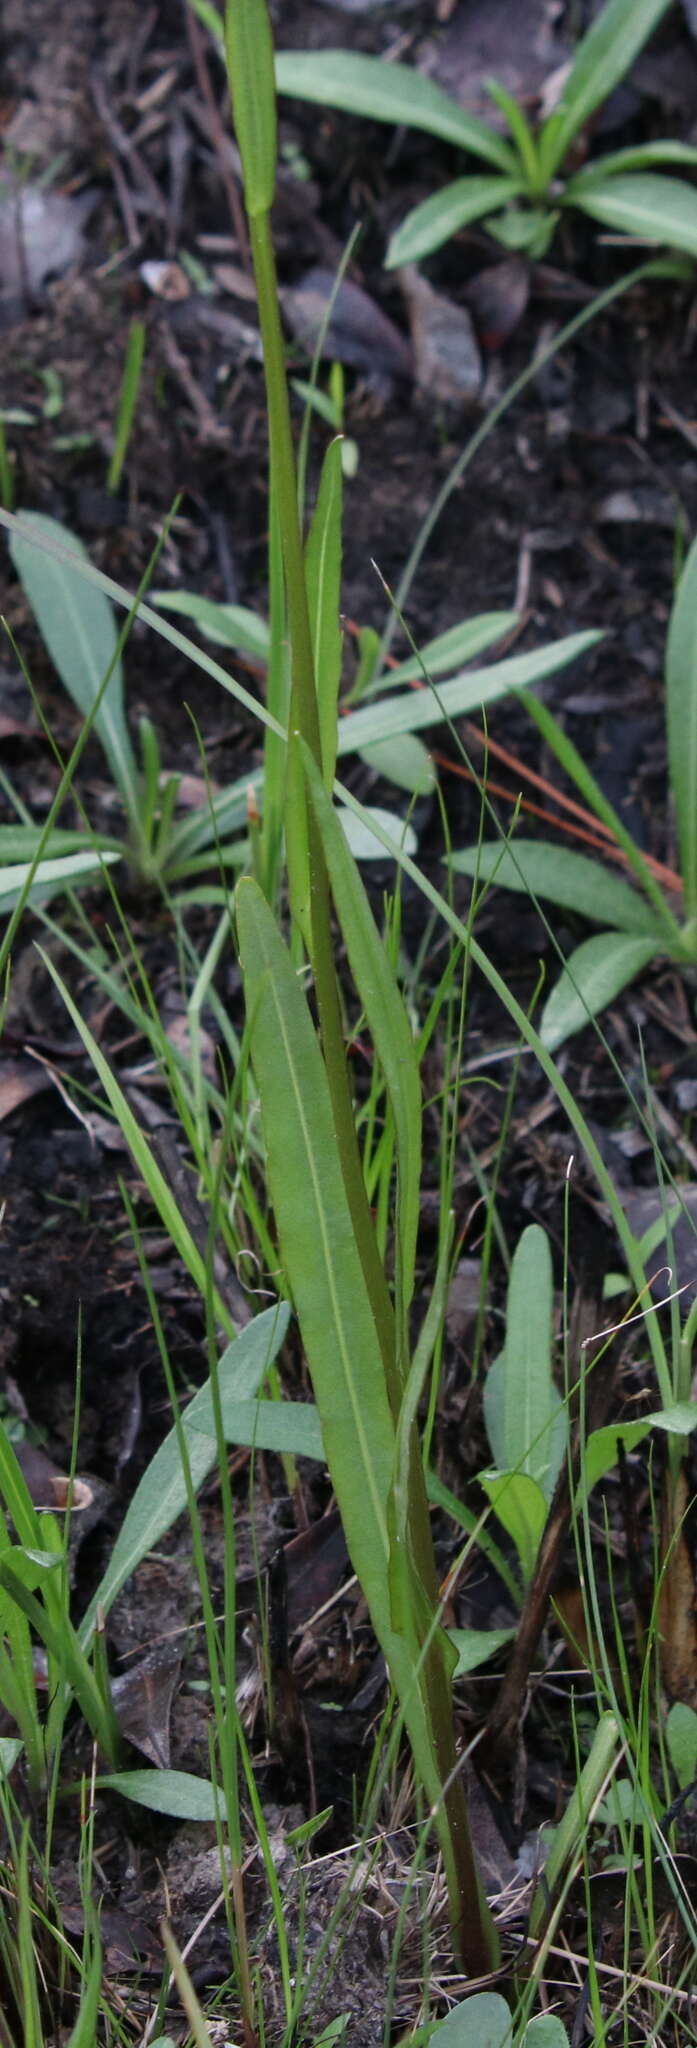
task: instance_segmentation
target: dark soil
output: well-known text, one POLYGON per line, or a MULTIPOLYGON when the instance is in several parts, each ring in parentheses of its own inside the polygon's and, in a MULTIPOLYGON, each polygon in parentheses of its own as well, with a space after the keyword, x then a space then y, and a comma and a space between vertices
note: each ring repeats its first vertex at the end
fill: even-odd
MULTIPOLYGON (((173 5, 5 0, 1 116, 8 168, 78 201, 88 194, 82 252, 55 277, 0 283, 0 386, 17 506, 45 510, 74 528, 104 571, 135 590, 178 493, 157 582, 265 610, 267 493, 263 382, 230 189, 236 168, 210 110, 224 107, 219 66, 173 5), (148 341, 136 425, 117 499, 105 487, 126 344, 133 318, 145 320, 148 341)), ((545 693, 640 845, 674 865, 673 823, 667 811, 661 675, 676 553, 697 527, 693 298, 686 288, 663 283, 622 301, 532 382, 448 501, 408 598, 408 625, 418 643, 470 614, 521 605, 520 651, 587 627, 604 630, 600 646, 545 693)), ((68 1469, 80 1361, 79 1466, 96 1493, 73 1550, 76 1614, 97 1584, 126 1503, 169 1423, 163 1372, 117 1184, 121 1174, 131 1189, 182 1396, 206 1376, 205 1331, 199 1298, 164 1239, 113 1127, 94 1114, 91 1070, 33 947, 40 927, 27 917, 16 945, 0 1075, 2 1194, 0 1388, 11 1430, 68 1469)), ((290 1501, 279 1460, 233 1461, 240 1520, 240 1658, 249 1739, 280 1873, 292 1950, 300 1907, 299 1863, 282 1840, 311 1810, 334 1809, 308 1856, 306 1953, 317 1954, 346 1872, 354 1790, 364 1780, 384 1691, 362 1600, 354 1587, 337 1600, 347 1564, 323 1479, 309 1467, 290 1501), (272 1660, 273 1725, 262 1686, 260 1564, 278 1623, 272 1660)), ((395 586, 420 523, 481 412, 625 256, 577 232, 531 280, 527 310, 502 350, 485 351, 483 392, 469 410, 444 408, 370 353, 372 376, 348 368, 346 428, 359 447, 358 475, 347 488, 343 594, 348 621, 381 626, 386 602, 373 565, 395 586)), ((380 262, 389 228, 453 166, 448 149, 284 101, 277 243, 282 284, 337 261, 357 216, 366 224, 351 274, 407 339, 405 302, 380 262)), ((644 1097, 642 1064, 660 1095, 662 1144, 673 1172, 695 1174, 688 1111, 697 1099, 694 987, 659 965, 605 1019, 615 1072, 588 1031, 563 1052, 564 1071, 618 1176, 650 1187, 654 1160, 627 1105, 626 1080, 644 1097)), ((96 1842, 110 1980, 138 2039, 160 1980, 158 1921, 166 1899, 180 1946, 203 1921, 221 1886, 211 1830, 183 1831, 107 1796, 98 1804, 96 1842)), ((154 1738, 174 1766, 209 1774, 199 1603, 187 1532, 179 1527, 128 1585, 109 1618, 109 1660, 119 1677, 159 1645, 157 1687, 175 1686, 154 1738)), ((141 625, 127 647, 128 713, 153 717, 167 769, 200 774, 193 718, 220 786, 259 765, 258 732, 227 695, 141 625)), ((313 2029, 347 2010, 352 2048, 383 2038, 385 1961, 398 1912, 412 1810, 395 1789, 389 1827, 339 1962, 319 1976, 313 2029)), ((521 1061, 498 1197, 499 1225, 510 1249, 531 1219, 548 1228, 561 1275, 569 1134, 542 1075, 521 1061)), ((484 1802, 477 1833, 496 1889, 506 1884, 520 1840, 559 1811, 574 1758, 566 1750, 567 1667, 536 1683, 514 1801, 504 1779, 505 1826, 484 1802)), ((479 1172, 495 1158, 503 1100, 491 1054, 511 1044, 509 1026, 476 976, 469 997, 456 1209, 465 1273, 477 1282, 482 1224, 479 1172)), ((467 7, 360 15, 301 0, 276 11, 280 42, 302 47, 345 43, 439 62, 467 7)), ((479 1395, 469 1373, 476 1308, 452 1304, 435 1464, 459 1498, 481 1499, 472 1483, 484 1457, 479 1395)), ((0 656, 0 721, 5 772, 33 816, 44 817, 60 774, 8 642, 0 656)), ((476 934, 524 1005, 555 961, 539 916, 499 890, 489 899, 476 934)), ((135 1036, 56 935, 51 952, 126 1085, 167 1124, 166 1094, 135 1036)), ((595 1188, 575 1161, 571 1269, 599 1319, 603 1272, 615 1257, 595 1188)), ((694 48, 678 18, 660 44, 663 104, 639 81, 616 111, 616 139, 685 129, 685 109, 670 101, 670 50, 694 64, 694 48)), ((166 908, 124 899, 159 1006, 181 1014, 187 984, 166 908)), ((8 573, 1 600, 62 753, 70 751, 78 719, 49 669, 18 586, 8 573)), ((483 236, 470 233, 426 267, 433 283, 459 305, 494 258, 483 236)), ((283 2028, 263 1872, 250 1867, 248 1913, 261 1965, 270 2042, 283 2028)), ((512 1622, 506 1593, 482 1565, 471 1567, 450 1618, 480 1626, 512 1622)), ((434 738, 455 765, 441 772, 453 845, 478 831, 479 796, 459 774, 449 733, 434 738)), ((491 735, 559 785, 522 710, 508 702, 490 714, 491 735)), ((410 1913, 393 2018, 397 2032, 416 2020, 420 1963, 418 1899, 410 1913)), ((201 1990, 230 1976, 230 1947, 220 1910, 194 1944, 192 1971, 201 1990)), ((58 1827, 54 1879, 67 1927, 79 1931, 73 1807, 58 1827)), ((76 787, 92 819, 114 820, 100 749, 88 748, 76 787)), ((215 1599, 223 1598, 220 1498, 204 1491, 203 1526, 215 1599)), ((460 1693, 462 1734, 480 1729, 495 1687, 491 1666, 460 1693)), ((427 1288, 439 1190, 428 1119, 422 1253, 427 1288)), ((443 833, 436 802, 419 812, 420 856, 438 876, 443 833)), ((495 1260, 483 1356, 499 1349, 505 1275, 495 1260)), ((221 968, 217 990, 239 1022, 239 984, 232 952, 221 968)), ((423 911, 405 894, 404 944, 417 944, 423 911)), ((647 1393, 640 1355, 624 1366, 629 1394, 647 1393)), ((443 1574, 457 1549, 449 1524, 436 1527, 443 1574)), ((189 928, 200 951, 214 928, 203 910, 189 928)), ((103 901, 87 898, 97 937, 107 929, 103 901)), ((577 935, 571 916, 556 927, 564 949, 577 935)), ((235 1998, 226 1992, 219 2012, 234 2031, 235 1998)), ((290 1349, 284 1368, 296 1386, 303 1364, 290 1349)), ((428 1092, 442 1081, 436 1049, 428 1092)), ((74 1764, 89 1763, 76 1733, 74 1764)))

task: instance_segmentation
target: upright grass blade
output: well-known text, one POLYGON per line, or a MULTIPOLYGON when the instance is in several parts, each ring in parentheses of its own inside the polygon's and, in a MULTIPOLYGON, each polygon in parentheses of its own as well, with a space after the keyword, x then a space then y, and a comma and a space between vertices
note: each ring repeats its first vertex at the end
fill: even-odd
POLYGON ((322 765, 325 784, 331 791, 334 779, 337 745, 337 711, 342 655, 340 615, 342 538, 342 488, 341 439, 335 439, 325 453, 316 505, 305 549, 305 566, 317 693, 322 765))
POLYGON ((697 544, 695 540, 684 565, 671 615, 666 647, 666 715, 669 775, 676 808, 681 870, 685 894, 685 912, 688 922, 697 918, 697 544))
POLYGON ((303 758, 311 801, 321 835, 331 888, 356 987, 364 1008, 375 1049, 383 1071, 395 1127, 397 1166, 397 1326, 400 1344, 402 1377, 408 1363, 408 1315, 413 1289, 415 1256, 418 1225, 421 1158, 421 1087, 416 1049, 384 944, 375 924, 363 884, 341 826, 310 754, 303 748, 303 758))
POLYGON ((364 1591, 410 1736, 417 1769, 434 1809, 446 1868, 455 1941, 469 1968, 479 1971, 494 1963, 498 1947, 476 1873, 462 1785, 455 1772, 448 1655, 439 1625, 434 1567, 420 1458, 412 1456, 409 1505, 412 1558, 396 1555, 390 1534, 396 1453, 395 1414, 338 1151, 330 1087, 305 999, 269 908, 253 881, 238 885, 236 909, 253 1062, 261 1099, 269 1179, 283 1261, 295 1301, 321 1420, 325 1448, 352 1562, 364 1591), (401 1572, 400 1625, 395 1627, 393 1590, 401 1572))

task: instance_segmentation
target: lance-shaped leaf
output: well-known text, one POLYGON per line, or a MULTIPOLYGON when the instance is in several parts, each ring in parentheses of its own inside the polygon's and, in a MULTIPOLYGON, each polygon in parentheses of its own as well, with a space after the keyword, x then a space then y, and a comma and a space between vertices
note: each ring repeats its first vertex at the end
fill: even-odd
POLYGON ((360 53, 337 49, 319 52, 281 51, 276 56, 277 91, 369 118, 418 128, 464 148, 507 171, 515 168, 516 159, 511 148, 488 124, 464 111, 436 82, 412 67, 360 53))
POLYGON ((364 887, 341 826, 307 747, 301 750, 312 804, 322 838, 331 887, 352 972, 382 1070, 394 1120, 398 1175, 397 1237, 398 1241, 399 1325, 404 1336, 412 1293, 418 1223, 421 1158, 421 1088, 417 1055, 406 1012, 384 942, 375 923, 364 887))
POLYGON ((552 1264, 548 1236, 537 1224, 526 1227, 514 1252, 507 1295, 506 1334, 503 1350, 487 1372, 483 1398, 485 1426, 498 1471, 516 1470, 535 1480, 549 1504, 564 1457, 568 1432, 566 1411, 553 1379, 551 1354, 553 1295, 552 1264))
POLYGON ((586 941, 572 953, 561 976, 544 1007, 540 1024, 540 1035, 545 1048, 554 1050, 601 1012, 661 949, 659 940, 609 931, 601 933, 586 941))
POLYGON ((385 261, 387 269, 417 262, 435 250, 467 224, 495 212, 523 193, 524 185, 520 175, 487 175, 465 177, 454 180, 441 191, 437 191, 411 211, 391 237, 385 261))
POLYGON ((598 222, 648 242, 662 244, 697 255, 697 192, 683 180, 657 174, 639 172, 609 177, 601 184, 600 180, 576 185, 572 181, 567 188, 565 199, 598 222))
POLYGON ((277 139, 273 49, 271 29, 266 0, 229 0, 225 11, 224 40, 235 128, 243 166, 246 209, 250 219, 267 214, 272 206, 275 188, 277 139))
MULTIPOLYGON (((352 1564, 360 1580, 408 1729, 418 1773, 433 1806, 447 1874, 451 1911, 459 1949, 472 1969, 494 1964, 499 1949, 479 1884, 461 1784, 456 1778, 449 1693, 449 1647, 438 1628, 437 1607, 432 1603, 429 1630, 424 1634, 424 1606, 430 1604, 435 1583, 431 1553, 431 1587, 421 1571, 421 1599, 403 1610, 404 1627, 394 1628, 391 1596, 390 1499, 395 1459, 395 1436, 382 1355, 343 1180, 328 1081, 306 1000, 270 909, 256 884, 249 879, 239 883, 236 898, 238 932, 253 1064, 261 1100, 270 1188, 284 1269, 295 1303, 319 1412, 325 1448, 352 1564)), ((413 1507, 415 1554, 421 1562, 422 1485, 413 1507)), ((420 1461, 413 1476, 422 1482, 420 1461)))
POLYGON ((648 936, 654 933, 657 946, 662 938, 653 909, 621 876, 595 861, 570 849, 549 844, 516 840, 510 848, 499 842, 489 842, 459 851, 452 856, 452 866, 455 871, 516 891, 551 901, 599 923, 616 925, 618 929, 648 936))
POLYGON ((46 648, 65 688, 84 717, 92 713, 99 697, 93 728, 101 742, 114 779, 131 820, 138 816, 140 780, 125 720, 121 661, 117 654, 117 636, 112 606, 101 590, 85 579, 66 562, 32 543, 32 535, 71 553, 80 561, 88 559, 79 540, 61 524, 42 514, 22 513, 10 538, 10 553, 29 600, 46 648), (105 675, 109 678, 102 691, 105 675))

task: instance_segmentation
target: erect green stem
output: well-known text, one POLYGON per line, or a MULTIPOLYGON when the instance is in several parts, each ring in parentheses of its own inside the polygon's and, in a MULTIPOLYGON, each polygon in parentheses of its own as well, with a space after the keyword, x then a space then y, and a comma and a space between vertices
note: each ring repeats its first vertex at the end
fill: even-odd
MULTIPOLYGON (((321 745, 303 551, 297 502, 295 465, 273 249, 267 213, 250 218, 250 239, 255 272, 264 358, 271 463, 282 538, 291 647, 291 691, 289 757, 292 753, 294 731, 303 737, 321 771, 321 745)), ((305 803, 310 877, 311 950, 322 1042, 345 1186, 357 1243, 379 1338, 390 1401, 396 1416, 399 1396, 393 1308, 372 1225, 361 1165, 345 1055, 340 1004, 333 957, 328 879, 320 836, 305 797, 303 779, 299 775, 292 800, 305 803)))

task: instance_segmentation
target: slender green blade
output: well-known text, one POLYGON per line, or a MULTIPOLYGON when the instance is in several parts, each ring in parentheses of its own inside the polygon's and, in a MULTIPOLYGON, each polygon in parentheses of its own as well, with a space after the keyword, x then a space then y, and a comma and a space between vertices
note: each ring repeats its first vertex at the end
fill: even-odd
POLYGON ((468 114, 432 80, 411 67, 339 48, 318 52, 279 51, 276 60, 276 80, 279 93, 302 98, 359 116, 418 128, 453 143, 510 172, 516 161, 510 148, 486 123, 468 114))
POLYGON ((121 662, 117 655, 117 634, 111 605, 105 595, 64 561, 32 543, 32 534, 49 545, 53 542, 83 563, 88 559, 80 541, 65 526, 41 513, 22 513, 9 540, 11 558, 24 587, 46 647, 63 684, 84 717, 93 711, 105 674, 112 669, 93 723, 130 818, 138 815, 140 781, 126 723, 123 700, 123 676, 121 662))
POLYGON ((26 862, 0 867, 0 914, 8 913, 14 908, 25 890, 28 877, 33 876, 26 900, 28 904, 47 904, 56 894, 83 884, 101 873, 105 865, 112 864, 121 857, 116 851, 93 851, 69 854, 56 859, 41 859, 38 863, 26 862))
POLYGON ((508 202, 524 193, 524 184, 520 175, 492 175, 464 177, 454 180, 440 191, 433 194, 409 213, 390 239, 385 262, 388 269, 417 262, 434 251, 467 224, 506 206, 508 202))
POLYGON ((547 1051, 555 1050, 602 1011, 621 991, 661 950, 659 940, 605 931, 586 941, 572 953, 560 978, 544 1006, 540 1023, 540 1036, 547 1051))
POLYGON ((681 575, 669 625, 666 653, 666 716, 669 776, 676 810, 681 870, 684 886, 686 916, 691 919, 697 916, 697 544, 695 540, 690 550, 681 575))
MULTIPOLYGON (((108 1061, 83 1018, 49 956, 42 953, 42 958, 87 1051, 139 1171, 142 1175, 151 1198, 172 1241, 203 1298, 207 1300, 210 1290, 206 1262, 195 1243, 178 1207, 168 1181, 156 1162, 142 1130, 108 1061)), ((216 1288, 214 1295, 215 1314, 228 1335, 234 1335, 230 1314, 216 1288)))
POLYGON ((398 1198, 397 1215, 400 1328, 406 1339, 406 1320, 412 1295, 419 1214, 421 1159, 421 1085, 415 1044, 385 945, 374 921, 366 893, 344 833, 308 749, 302 750, 310 797, 322 838, 331 888, 351 968, 384 1077, 394 1121, 398 1172, 398 1198))
POLYGON ((342 756, 397 733, 421 730, 444 720, 468 714, 518 688, 523 689, 561 670, 597 644, 603 635, 592 630, 567 637, 534 653, 509 657, 486 668, 468 670, 432 690, 412 691, 362 706, 339 721, 338 754, 342 756))
POLYGON ((325 1446, 353 1563, 378 1624, 389 1629, 387 1593, 387 1501, 392 1477, 394 1434, 379 1348, 340 1167, 327 1079, 308 1008, 292 964, 269 909, 255 883, 246 878, 236 891, 237 922, 253 1063, 260 1094, 270 1185, 282 1257, 292 1290, 321 1419, 325 1446))
POLYGON ((306 580, 316 682, 323 773, 326 787, 332 788, 336 761, 338 695, 342 662, 342 640, 340 618, 343 481, 340 439, 335 439, 325 452, 316 504, 305 549, 306 580))
POLYGON ((224 28, 225 50, 236 134, 243 167, 246 208, 250 219, 267 214, 272 206, 275 188, 277 137, 272 33, 266 0, 227 0, 224 28))
POLYGON ((466 662, 474 659, 497 641, 513 631, 519 623, 519 614, 514 611, 482 614, 461 622, 432 639, 417 654, 398 663, 396 667, 383 671, 370 689, 384 691, 412 681, 423 682, 425 678, 434 678, 460 667, 466 662))
POLYGON ((671 0, 608 0, 581 41, 564 87, 561 105, 545 124, 541 140, 541 156, 545 177, 549 178, 561 162, 573 138, 628 72, 635 58, 671 4, 671 0))
POLYGON ((697 256, 697 191, 681 180, 647 172, 609 177, 606 182, 567 186, 564 203, 572 204, 600 223, 651 243, 664 244, 697 256))
POLYGON ((579 172, 575 173, 572 183, 574 193, 623 172, 648 170, 667 165, 697 169, 697 147, 683 142, 668 140, 657 140, 646 144, 625 148, 592 160, 579 172))
MULTIPOLYGON (((186 1507, 187 1493, 176 1430, 174 1426, 157 1450, 132 1497, 100 1584, 80 1627, 80 1641, 86 1649, 93 1633, 98 1608, 107 1613, 122 1587, 144 1557, 160 1541, 186 1507)), ((258 1315, 226 1349, 218 1364, 218 1380, 224 1432, 228 1441, 245 1441, 240 1432, 240 1411, 248 1409, 253 1430, 248 1440, 262 1448, 278 1448, 265 1444, 264 1411, 274 1407, 279 1415, 294 1413, 296 1403, 260 1403, 253 1400, 286 1335, 290 1312, 287 1303, 280 1303, 258 1315)), ((211 1385, 208 1379, 181 1414, 193 1486, 196 1491, 214 1468, 218 1455, 211 1385)), ((321 1437, 316 1429, 316 1455, 322 1456, 321 1437)), ((302 1404, 303 1415, 308 1413, 309 1404, 302 1404)))
POLYGON ((655 935, 657 945, 661 936, 653 909, 621 876, 608 870, 602 863, 563 847, 517 840, 510 847, 498 842, 488 842, 456 852, 450 857, 454 871, 503 887, 553 902, 597 922, 636 934, 655 935))
MULTIPOLYGON (((461 1949, 474 1960, 497 1959, 498 1946, 479 1887, 461 1787, 450 1782, 455 1776, 445 1639, 439 1631, 424 1570, 396 1629, 392 1617, 390 1558, 391 1491, 395 1459, 395 1434, 381 1352, 345 1190, 326 1074, 305 998, 271 912, 257 885, 249 878, 238 885, 236 897, 238 932, 253 1064, 260 1093, 270 1187, 284 1268, 294 1298, 318 1407, 326 1453, 353 1566, 360 1580, 405 1718, 417 1768, 436 1815, 455 1922, 468 1910, 473 1925, 461 1931, 461 1949)), ((414 1473, 414 1548, 423 1567, 421 1529, 430 1543, 428 1517, 422 1515, 421 1462, 414 1473)))

